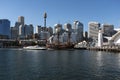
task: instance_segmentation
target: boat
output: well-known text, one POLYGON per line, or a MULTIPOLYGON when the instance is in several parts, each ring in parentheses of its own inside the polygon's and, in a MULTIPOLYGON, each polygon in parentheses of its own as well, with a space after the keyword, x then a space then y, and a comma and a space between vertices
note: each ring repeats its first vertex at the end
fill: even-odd
POLYGON ((84 41, 77 43, 74 47, 74 49, 85 50, 87 49, 87 42, 85 41, 84 41))
POLYGON ((32 50, 44 50, 48 49, 44 46, 40 46, 36 45, 35 46, 31 46, 23 47, 23 49, 32 50))
POLYGON ((75 48, 74 47, 74 45, 70 44, 72 45, 64 44, 46 44, 46 47, 51 50, 67 50, 75 48))
POLYGON ((69 50, 74 48, 74 43, 73 45, 71 34, 72 28, 71 30, 71 25, 69 24, 65 25, 67 26, 65 31, 63 34, 62 29, 62 25, 60 24, 56 24, 55 27, 55 34, 50 37, 47 41, 46 46, 46 48, 50 49, 59 50, 69 50))

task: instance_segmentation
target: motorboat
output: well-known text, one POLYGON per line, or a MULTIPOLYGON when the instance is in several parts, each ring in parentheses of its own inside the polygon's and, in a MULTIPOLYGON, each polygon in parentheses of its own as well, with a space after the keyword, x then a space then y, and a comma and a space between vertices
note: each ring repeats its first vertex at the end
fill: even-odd
POLYGON ((44 46, 40 46, 36 45, 34 46, 29 46, 23 47, 23 49, 34 50, 44 50, 48 49, 44 46))

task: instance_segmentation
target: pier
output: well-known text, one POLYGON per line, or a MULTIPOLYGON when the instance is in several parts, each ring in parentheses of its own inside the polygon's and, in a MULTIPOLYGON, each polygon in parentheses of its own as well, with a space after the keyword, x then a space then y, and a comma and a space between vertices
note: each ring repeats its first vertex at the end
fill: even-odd
POLYGON ((120 52, 120 47, 118 46, 106 46, 104 47, 87 47, 88 51, 89 50, 102 51, 115 52, 120 52))

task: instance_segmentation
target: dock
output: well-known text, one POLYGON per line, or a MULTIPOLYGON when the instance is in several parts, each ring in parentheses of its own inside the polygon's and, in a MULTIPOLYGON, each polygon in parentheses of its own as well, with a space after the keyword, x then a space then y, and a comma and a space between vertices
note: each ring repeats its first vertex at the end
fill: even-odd
POLYGON ((102 48, 98 47, 87 47, 88 51, 89 50, 102 51, 115 52, 120 52, 120 48, 117 46, 110 46, 106 47, 100 47, 102 48))

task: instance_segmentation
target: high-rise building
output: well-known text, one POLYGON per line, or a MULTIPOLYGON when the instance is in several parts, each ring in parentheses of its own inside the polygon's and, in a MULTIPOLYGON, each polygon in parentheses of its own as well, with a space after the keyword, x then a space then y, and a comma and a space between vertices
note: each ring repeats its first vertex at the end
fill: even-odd
POLYGON ((70 42, 72 41, 72 25, 69 23, 65 23, 64 26, 65 33, 64 31, 63 36, 63 42, 67 42, 65 43, 70 42))
POLYGON ((18 22, 22 25, 24 25, 24 17, 23 16, 19 16, 18 18, 18 22))
POLYGON ((72 32, 72 25, 70 23, 67 23, 65 24, 64 25, 65 32, 66 31, 72 32))
POLYGON ((36 33, 40 34, 41 30, 42 32, 42 27, 38 25, 36 27, 36 33))
POLYGON ((76 38, 77 42, 81 42, 83 39, 83 23, 79 22, 80 21, 75 21, 73 25, 74 34, 75 33, 76 33, 76 37, 77 39, 76 38))
POLYGON ((10 21, 7 19, 0 19, 0 35, 4 37, 5 38, 9 38, 10 36, 10 21))
POLYGON ((25 30, 25 35, 33 35, 33 25, 31 24, 29 25, 25 25, 25 27, 24 25, 25 29, 24 32, 25 30))
POLYGON ((11 39, 17 39, 18 37, 18 31, 16 27, 11 27, 11 39))
POLYGON ((21 24, 22 23, 16 22, 15 23, 15 27, 18 28, 19 28, 19 27, 21 24))
MULTIPOLYGON (((15 24, 15 29, 17 29, 17 31, 16 35, 20 35, 23 34, 21 33, 25 31, 23 31, 21 32, 21 28, 23 28, 24 24, 24 17, 23 16, 19 16, 18 19, 17 23, 16 21, 15 24)), ((19 36, 16 37, 18 38, 19 36)), ((13 29, 14 29, 14 28, 13 27, 13 29)))
POLYGON ((31 24, 29 25, 20 25, 19 30, 19 37, 23 39, 26 38, 32 38, 34 32, 33 27, 33 25, 31 24))
POLYGON ((88 37, 92 39, 96 42, 98 41, 98 34, 100 27, 100 23, 96 22, 89 22, 88 25, 89 26, 88 33, 88 37))
POLYGON ((62 35, 63 31, 62 26, 62 24, 55 24, 54 27, 54 34, 57 34, 62 35))
POLYGON ((25 26, 24 25, 20 25, 19 28, 19 38, 22 39, 20 38, 24 39, 25 37, 25 26))
POLYGON ((103 24, 102 27, 103 35, 106 36, 111 37, 115 34, 114 25, 108 24, 103 24))
POLYGON ((86 30, 83 34, 85 42, 86 41, 88 41, 88 32, 86 30))
POLYGON ((33 34, 34 34, 34 30, 32 29, 34 29, 32 24, 28 25, 23 26, 25 27, 25 28, 24 32, 25 30, 25 36, 28 38, 32 38, 33 34))
POLYGON ((51 37, 53 34, 53 28, 52 27, 48 27, 48 31, 50 34, 51 37))

